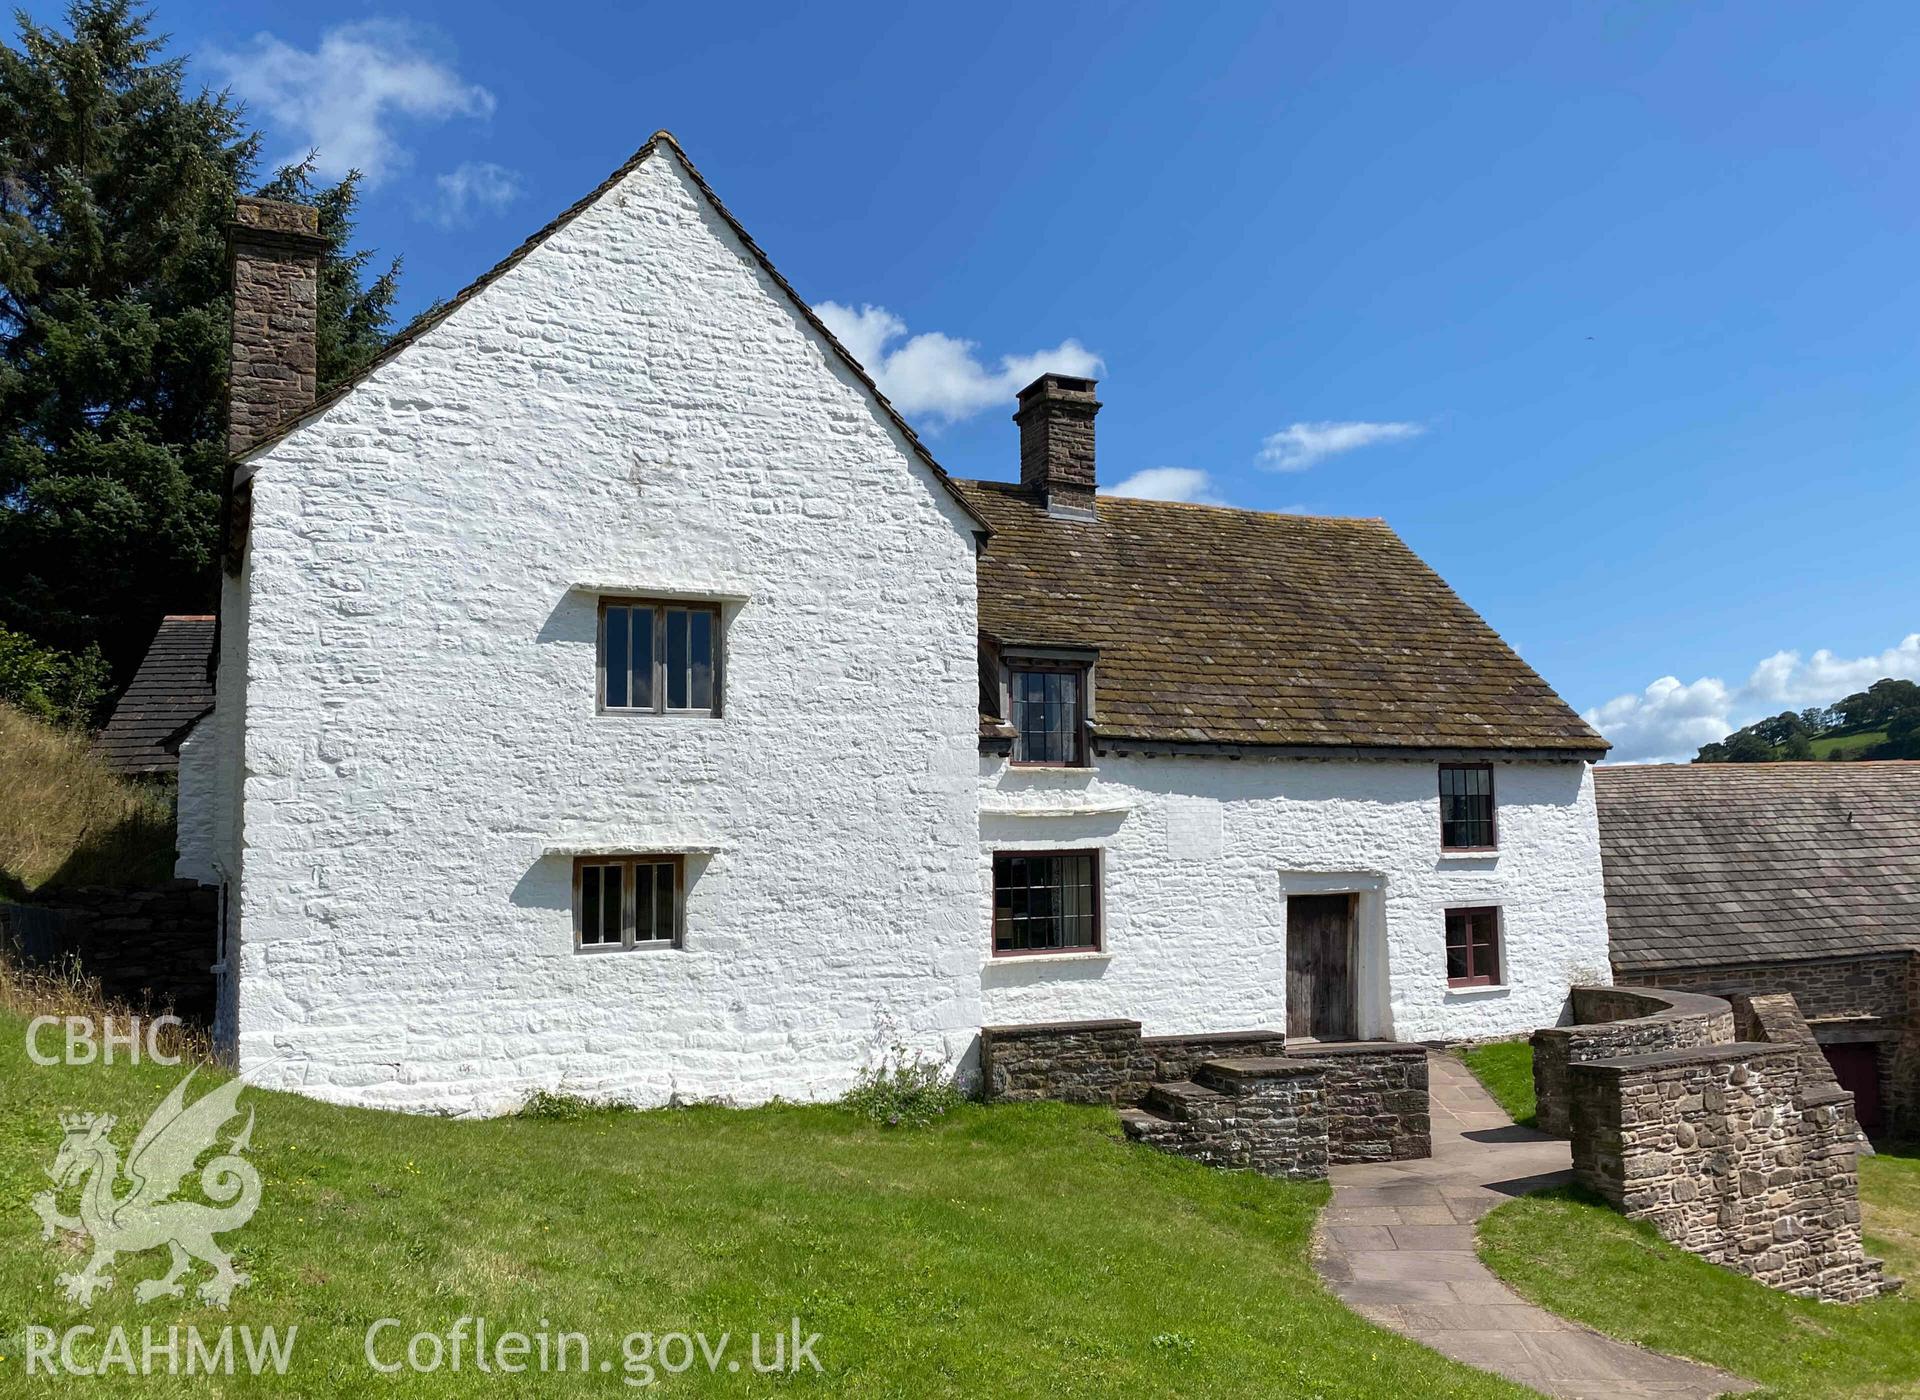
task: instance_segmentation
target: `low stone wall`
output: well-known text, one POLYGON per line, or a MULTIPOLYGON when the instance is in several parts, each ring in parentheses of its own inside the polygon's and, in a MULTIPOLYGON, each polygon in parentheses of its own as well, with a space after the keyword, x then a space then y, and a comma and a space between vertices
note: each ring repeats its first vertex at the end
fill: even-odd
POLYGON ((1275 1031, 1247 1031, 1143 1038, 1142 1045, 1153 1062, 1153 1080, 1174 1081, 1193 1078, 1200 1066, 1209 1060, 1279 1057, 1287 1053, 1283 1033, 1275 1031))
POLYGON ((1289 1179, 1325 1179, 1329 1165, 1328 1063, 1275 1056, 1211 1060, 1195 1068, 1191 1079, 1153 1086, 1143 1108, 1122 1111, 1123 1129, 1131 1139, 1220 1168, 1246 1170, 1289 1179))
POLYGON ((1289 1053, 1282 1033, 1266 1030, 1142 1038, 1138 1021, 1109 1020, 986 1027, 980 1033, 983 1093, 990 1102, 1049 1100, 1118 1106, 1130 1136, 1220 1165, 1246 1165, 1278 1175, 1325 1175, 1327 1164, 1395 1161, 1432 1155, 1427 1057, 1423 1046, 1388 1042, 1315 1043, 1289 1053), (1311 1114, 1315 1122, 1281 1123, 1289 1115, 1311 1114), (1270 1146, 1251 1145, 1250 1132, 1270 1146), (1251 1118, 1236 1105, 1257 1107, 1251 1118))
POLYGON ((1572 987, 1569 999, 1575 1024, 1538 1030, 1532 1036, 1537 1129, 1558 1136, 1569 1136, 1571 1123, 1568 1069, 1577 1063, 1734 1041, 1735 1023, 1731 1006, 1720 998, 1650 988, 1572 987))
MULTIPOLYGON (((25 906, 32 914, 16 917, 23 930, 31 922, 36 933, 24 941, 33 961, 52 964, 75 960, 87 975, 98 978, 110 999, 161 1009, 169 1006, 184 1019, 208 1024, 213 1012, 215 987, 211 969, 217 954, 218 889, 188 880, 176 880, 155 888, 126 890, 87 887, 65 891, 25 906)), ((0 931, 11 945, 14 919, 0 904, 0 931)))
POLYGON ((1830 1089, 1803 1090, 1801 1047, 1738 1042, 1574 1063, 1570 1068, 1574 1168, 1577 1181, 1610 1201, 1630 1219, 1645 1219, 1676 1246, 1777 1289, 1834 1302, 1858 1301, 1899 1286, 1861 1246, 1857 1193, 1856 1132, 1849 1095, 1830 1089))
POLYGON ((1417 1159, 1432 1156, 1428 1058, 1421 1045, 1384 1042, 1317 1043, 1294 1052, 1305 1062, 1323 1063, 1327 1069, 1326 1089, 1330 1161, 1341 1164, 1417 1159))
POLYGON ((981 1067, 984 1096, 990 1101, 1056 1101, 1124 1107, 1140 1102, 1155 1078, 1156 1063, 1144 1046, 1139 1022, 1128 1019, 983 1027, 981 1034, 981 1067))
POLYGON ((981 1034, 981 1069, 986 1099, 1004 1101, 1057 1101, 1126 1107, 1139 1103, 1154 1082, 1190 1079, 1202 1063, 1215 1059, 1278 1056, 1286 1051, 1282 1032, 1263 1030, 1143 1038, 1139 1021, 1110 1020, 983 1027, 981 1034))

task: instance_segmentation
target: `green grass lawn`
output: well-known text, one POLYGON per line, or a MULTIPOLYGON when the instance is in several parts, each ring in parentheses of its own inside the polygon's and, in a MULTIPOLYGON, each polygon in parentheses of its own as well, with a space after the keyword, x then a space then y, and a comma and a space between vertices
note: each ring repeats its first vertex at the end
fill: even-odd
MULTIPOLYGON (((1555 1312, 1648 1348, 1713 1364, 1763 1383, 1769 1394, 1802 1398, 1920 1396, 1920 1156, 1910 1149, 1889 1149, 1861 1161, 1861 1206, 1867 1247, 1916 1290, 1866 1304, 1843 1307, 1793 1299, 1667 1245, 1648 1225, 1628 1222, 1604 1203, 1571 1189, 1524 1197, 1493 1212, 1480 1226, 1481 1259, 1520 1293, 1555 1312)), ((1531 1121, 1535 1106, 1529 1045, 1512 1042, 1468 1049, 1463 1055, 1472 1071, 1517 1121, 1531 1121)))
POLYGON ((1462 1058, 1474 1075, 1519 1126, 1534 1127, 1537 1106, 1532 1071, 1532 1049, 1527 1042, 1503 1042, 1470 1048, 1462 1051, 1462 1058))
POLYGON ((1886 1260, 1890 1272, 1909 1280, 1913 1289, 1920 1290, 1920 1143, 1888 1148, 1860 1162, 1862 1223, 1870 1251, 1886 1260))
MULTIPOLYGON (((1759 1381, 1770 1395, 1825 1400, 1841 1397, 1920 1396, 1920 1301, 1909 1293, 1848 1307, 1792 1298, 1680 1251, 1643 1223, 1630 1223, 1603 1203, 1567 1189, 1519 1199, 1494 1211, 1480 1226, 1480 1253, 1484 1262, 1518 1291, 1550 1310, 1654 1350, 1707 1362, 1759 1381)), ((1920 1159, 1881 1157, 1863 1175, 1863 1197, 1874 1219, 1869 1251, 1898 1258, 1883 1230, 1904 1230, 1909 1251, 1915 1242, 1915 1196, 1920 1194, 1920 1159)))
POLYGON ((1327 1188, 1218 1172, 1120 1141, 1112 1112, 1056 1106, 966 1107, 926 1131, 874 1129, 837 1107, 706 1108, 465 1122, 330 1107, 295 1096, 247 1090, 256 1117, 250 1152, 266 1183, 257 1216, 224 1240, 252 1279, 224 1314, 192 1299, 135 1304, 132 1286, 165 1270, 164 1250, 118 1260, 115 1287, 87 1310, 63 1298, 54 1276, 85 1261, 77 1236, 44 1243, 29 1205, 62 1138, 56 1115, 74 1109, 118 1112, 122 1151, 183 1070, 36 1066, 25 1060, 22 1017, 0 1019, 0 1377, 0 1394, 29 1394, 20 1370, 28 1324, 133 1328, 194 1325, 208 1339, 225 1323, 300 1329, 286 1378, 37 1379, 30 1393, 397 1395, 623 1393, 620 1340, 631 1332, 728 1332, 741 1359, 752 1331, 786 1331, 797 1314, 824 1372, 783 1379, 742 1372, 655 1374, 666 1393, 760 1393, 797 1386, 832 1395, 1514 1396, 1526 1393, 1368 1325, 1326 1294, 1308 1267, 1309 1239, 1327 1188), (444 1334, 463 1316, 486 1317, 492 1331, 583 1332, 613 1371, 561 1378, 454 1373, 375 1375, 362 1352, 370 1322, 392 1316, 405 1325, 382 1336, 386 1362, 416 1330, 444 1334))

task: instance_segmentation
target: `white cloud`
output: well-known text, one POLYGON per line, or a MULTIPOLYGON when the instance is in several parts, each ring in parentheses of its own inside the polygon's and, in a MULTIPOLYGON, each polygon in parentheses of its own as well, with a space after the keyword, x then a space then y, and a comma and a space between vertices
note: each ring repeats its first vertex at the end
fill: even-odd
POLYGON ((1405 440, 1421 435, 1425 430, 1424 425, 1408 422, 1322 421, 1318 422, 1296 422, 1266 438, 1259 455, 1260 464, 1275 471, 1304 471, 1325 458, 1378 444, 1405 440))
POLYGON ((443 121, 458 117, 486 118, 495 110, 495 98, 486 88, 465 81, 449 61, 431 51, 428 31, 398 19, 369 19, 326 29, 315 50, 300 50, 267 31, 255 35, 248 47, 235 52, 214 50, 205 55, 243 101, 264 112, 284 134, 301 142, 289 159, 297 160, 314 149, 318 173, 332 179, 358 168, 370 187, 409 164, 410 156, 395 134, 401 119, 443 121))
POLYGON ((1210 505, 1223 505, 1228 503, 1216 492, 1209 473, 1199 469, 1175 467, 1159 467, 1142 470, 1103 490, 1104 494, 1142 499, 1185 502, 1210 505))
POLYGON ((1032 354, 1001 356, 997 369, 988 367, 976 356, 977 343, 934 332, 916 334, 895 345, 908 332, 905 322, 883 307, 864 305, 857 309, 827 300, 813 309, 903 414, 928 416, 940 423, 953 423, 991 407, 1010 403, 1017 391, 1047 371, 1092 377, 1104 369, 1103 361, 1073 338, 1032 354))
POLYGON ((1642 693, 1620 695, 1582 716, 1614 745, 1608 757, 1611 762, 1681 761, 1690 760, 1701 745, 1721 739, 1735 727, 1728 718, 1733 698, 1723 681, 1704 677, 1687 686, 1671 675, 1650 683, 1642 693))
POLYGON ((1840 658, 1823 648, 1805 662, 1796 651, 1778 651, 1756 665, 1744 686, 1733 688, 1718 678, 1704 677, 1686 686, 1673 676, 1661 677, 1639 693, 1619 695, 1582 716, 1614 744, 1610 762, 1678 762, 1690 760, 1701 745, 1723 739, 1729 732, 1784 709, 1831 703, 1886 676, 1920 680, 1920 632, 1879 654, 1853 659, 1840 658))
POLYGON ((1762 661, 1751 674, 1746 690, 1754 700, 1794 708, 1826 703, 1867 688, 1873 682, 1886 677, 1920 679, 1920 633, 1914 633, 1878 655, 1849 660, 1837 657, 1828 649, 1819 649, 1804 663, 1797 651, 1779 651, 1762 661))
POLYGON ((518 198, 523 190, 521 178, 516 172, 491 162, 466 162, 436 178, 437 202, 433 207, 433 216, 444 228, 467 224, 482 213, 498 212, 518 198))

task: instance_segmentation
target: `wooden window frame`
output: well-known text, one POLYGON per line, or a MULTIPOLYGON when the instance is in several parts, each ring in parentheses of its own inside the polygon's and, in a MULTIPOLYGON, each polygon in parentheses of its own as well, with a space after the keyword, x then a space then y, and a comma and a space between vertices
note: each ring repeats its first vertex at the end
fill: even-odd
POLYGON ((1499 905, 1451 906, 1443 911, 1443 960, 1450 956, 1452 945, 1450 924, 1456 916, 1466 919, 1466 976, 1455 977, 1449 972, 1447 983, 1450 988, 1492 987, 1505 985, 1506 968, 1504 942, 1503 911, 1499 905), (1473 920, 1483 917, 1492 923, 1492 936, 1489 940, 1493 967, 1485 972, 1478 968, 1476 960, 1473 920))
POLYGON ((1105 953, 1104 918, 1104 849, 1096 847, 1070 847, 1031 849, 997 849, 991 852, 993 871, 993 893, 989 900, 988 943, 991 956, 997 959, 1017 959, 1022 957, 1092 955, 1105 953), (1058 859, 1085 856, 1091 860, 1091 926, 1093 942, 1087 945, 1002 950, 998 948, 994 925, 998 899, 1000 861, 1015 859, 1058 859))
POLYGON ((572 925, 575 952, 590 954, 610 952, 680 949, 684 944, 685 888, 685 857, 679 854, 613 853, 602 855, 575 856, 572 879, 572 925), (621 870, 621 940, 586 942, 584 935, 583 872, 589 867, 614 868, 621 870), (637 939, 636 866, 665 866, 673 871, 672 927, 668 939, 637 939))
POLYGON ((1436 785, 1443 785, 1449 771, 1484 771, 1487 775, 1487 823, 1488 843, 1483 845, 1452 845, 1447 842, 1447 795, 1442 787, 1438 794, 1440 848, 1446 854, 1494 853, 1498 851, 1498 788, 1492 763, 1487 762, 1467 763, 1443 763, 1437 766, 1436 785))
POLYGON ((694 600, 605 595, 599 597, 596 626, 596 713, 611 715, 647 715, 704 718, 721 718, 723 711, 724 612, 720 604, 694 600), (655 654, 651 669, 652 703, 647 706, 612 706, 607 703, 607 613, 611 607, 651 610, 654 616, 655 654), (666 613, 677 610, 689 613, 705 613, 711 617, 711 705, 704 707, 671 707, 667 704, 666 613))
POLYGON ((1019 768, 1079 768, 1088 766, 1087 722, 1091 681, 1091 665, 1087 662, 1049 658, 1013 656, 1006 661, 1006 720, 1015 731, 1009 756, 1010 765, 1019 768), (1073 754, 1065 761, 1027 759, 1020 756, 1025 735, 1019 728, 1015 695, 1015 677, 1026 673, 1074 675, 1076 679, 1077 702, 1072 724, 1073 754))

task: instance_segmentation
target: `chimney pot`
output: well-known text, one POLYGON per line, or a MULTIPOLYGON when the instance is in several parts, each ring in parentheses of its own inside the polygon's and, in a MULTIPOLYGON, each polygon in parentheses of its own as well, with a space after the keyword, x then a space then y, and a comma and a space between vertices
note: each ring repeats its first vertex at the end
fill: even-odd
POLYGON ((232 299, 227 444, 229 455, 242 455, 287 420, 313 404, 317 396, 318 263, 329 243, 319 232, 318 211, 312 207, 245 196, 238 198, 228 232, 232 299))
POLYGON ((1051 513, 1090 518, 1094 513, 1096 484, 1094 417, 1102 406, 1095 394, 1096 380, 1047 372, 1020 391, 1014 421, 1020 426, 1021 485, 1040 494, 1051 513))

